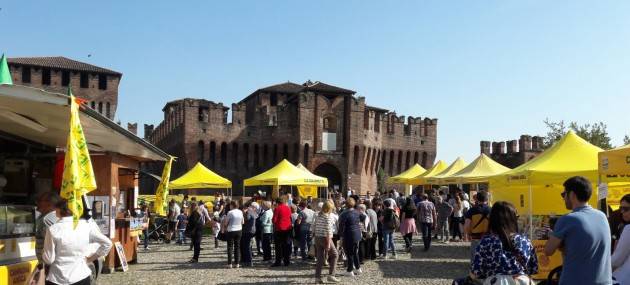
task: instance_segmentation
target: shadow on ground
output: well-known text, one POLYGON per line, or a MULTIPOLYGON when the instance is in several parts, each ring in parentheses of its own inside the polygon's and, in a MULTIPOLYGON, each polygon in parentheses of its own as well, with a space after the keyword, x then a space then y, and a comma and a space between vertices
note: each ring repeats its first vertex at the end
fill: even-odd
POLYGON ((412 278, 445 279, 453 279, 468 275, 468 264, 461 262, 441 262, 421 260, 390 260, 386 261, 378 261, 377 263, 385 278, 399 278, 408 279, 412 278))
POLYGON ((431 248, 425 252, 423 246, 417 242, 411 253, 411 259, 423 259, 427 258, 434 259, 438 259, 442 258, 447 259, 455 259, 470 260, 470 252, 469 247, 464 247, 459 244, 450 244, 432 243, 431 248))

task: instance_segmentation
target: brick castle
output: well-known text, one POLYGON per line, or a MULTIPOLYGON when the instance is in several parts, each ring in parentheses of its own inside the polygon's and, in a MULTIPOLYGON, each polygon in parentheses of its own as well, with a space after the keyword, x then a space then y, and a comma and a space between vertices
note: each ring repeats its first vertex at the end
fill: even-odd
MULTIPOLYGON (((145 139, 178 158, 173 165, 172 175, 173 179, 184 173, 199 161, 216 172, 232 181, 235 196, 242 193, 242 181, 267 169, 284 158, 294 163, 301 163, 314 173, 328 178, 330 187, 340 190, 354 189, 357 193, 376 192, 377 171, 380 167, 389 175, 395 175, 416 163, 429 168, 436 158, 437 119, 399 116, 395 112, 367 105, 364 97, 357 97, 354 91, 322 83, 309 81, 301 85, 289 82, 258 89, 231 107, 231 121, 227 122, 229 107, 208 100, 187 98, 168 102, 163 109, 164 119, 157 127, 145 125, 145 139)), ((143 192, 152 193, 156 186, 156 181, 144 180, 143 192)), ((162 165, 146 165, 149 172, 161 173, 162 165)))
POLYGON ((481 141, 480 144, 481 152, 489 156, 494 160, 503 165, 510 168, 514 168, 519 166, 532 159, 536 156, 543 152, 544 148, 543 143, 543 137, 537 136, 521 135, 520 140, 511 140, 504 142, 503 141, 499 142, 481 141))

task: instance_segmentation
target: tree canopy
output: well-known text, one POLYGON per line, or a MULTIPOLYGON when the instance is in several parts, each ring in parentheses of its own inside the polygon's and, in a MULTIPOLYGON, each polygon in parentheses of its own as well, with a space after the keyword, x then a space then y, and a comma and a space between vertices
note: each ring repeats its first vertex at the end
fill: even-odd
MULTIPOLYGON (((544 122, 548 129, 547 135, 544 138, 544 148, 546 149, 562 138, 569 130, 573 130, 578 135, 592 144, 604 149, 609 149, 613 148, 609 135, 607 131, 607 126, 603 122, 599 122, 592 124, 589 123, 581 125, 576 122, 571 122, 567 125, 564 121, 554 122, 547 119, 544 122)), ((629 139, 627 135, 625 139, 629 139)))

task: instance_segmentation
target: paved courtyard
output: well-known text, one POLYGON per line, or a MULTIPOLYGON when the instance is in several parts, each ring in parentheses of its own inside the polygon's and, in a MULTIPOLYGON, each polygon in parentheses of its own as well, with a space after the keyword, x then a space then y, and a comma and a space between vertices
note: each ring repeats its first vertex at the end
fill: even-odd
MULTIPOLYGON (((212 239, 204 236, 199 264, 187 264, 193 252, 188 250, 188 246, 169 244, 152 244, 150 252, 139 252, 139 263, 130 265, 128 272, 118 272, 100 276, 98 284, 118 285, 123 284, 184 284, 314 284, 314 262, 296 261, 289 267, 270 268, 268 263, 264 263, 256 256, 253 268, 226 269, 226 245, 223 241, 218 249, 214 249, 212 239)), ((451 284, 453 278, 467 275, 469 249, 467 243, 434 244, 429 252, 425 252, 421 249, 420 240, 416 240, 414 250, 409 254, 399 250, 404 248, 399 235, 397 239, 398 256, 397 260, 384 260, 368 261, 362 266, 364 274, 353 278, 340 276, 341 284, 349 284, 355 282, 363 284, 451 284)), ((344 270, 339 266, 337 272, 339 276, 344 270)))

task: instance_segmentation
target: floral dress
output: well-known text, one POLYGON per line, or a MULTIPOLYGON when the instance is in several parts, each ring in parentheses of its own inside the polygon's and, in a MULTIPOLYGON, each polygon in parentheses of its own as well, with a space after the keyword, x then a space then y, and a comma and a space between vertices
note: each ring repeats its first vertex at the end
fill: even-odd
POLYGON ((505 250, 499 237, 494 234, 487 234, 481 240, 475 251, 473 262, 471 265, 471 272, 481 279, 487 278, 497 275, 530 275, 538 272, 538 263, 535 249, 528 238, 523 235, 517 234, 512 237, 512 241, 515 247, 514 251, 505 250))

